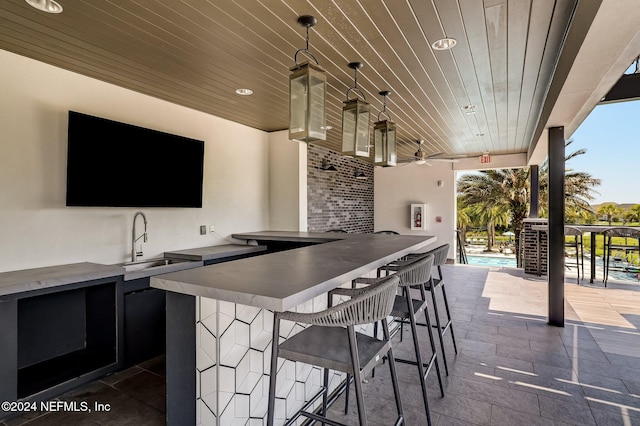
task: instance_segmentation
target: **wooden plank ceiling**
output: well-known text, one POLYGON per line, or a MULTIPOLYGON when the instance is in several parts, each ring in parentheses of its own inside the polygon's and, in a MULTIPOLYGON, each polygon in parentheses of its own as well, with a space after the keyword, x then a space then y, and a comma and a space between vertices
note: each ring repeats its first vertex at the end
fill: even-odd
POLYGON ((388 103, 389 113, 398 126, 399 157, 410 158, 417 149, 416 140, 424 139, 427 153, 441 152, 450 155, 504 154, 526 152, 530 144, 565 33, 577 0, 227 0, 59 0, 65 11, 60 14, 46 14, 31 7, 23 0, 0 1, 0 48, 123 87, 270 132, 288 128, 288 76, 295 50, 304 47, 305 30, 296 23, 298 15, 313 14, 319 22, 310 32, 310 49, 328 73, 328 139, 318 144, 340 152, 341 110, 347 89, 353 86, 353 72, 346 63, 356 61, 365 63, 357 82, 371 104, 374 118, 382 106, 379 90, 392 90, 388 103), (457 45, 450 51, 434 51, 430 43, 445 36, 457 39, 457 45), (235 94, 237 88, 251 88, 255 93, 247 98, 235 94), (474 114, 466 114, 466 105, 475 105, 474 114))

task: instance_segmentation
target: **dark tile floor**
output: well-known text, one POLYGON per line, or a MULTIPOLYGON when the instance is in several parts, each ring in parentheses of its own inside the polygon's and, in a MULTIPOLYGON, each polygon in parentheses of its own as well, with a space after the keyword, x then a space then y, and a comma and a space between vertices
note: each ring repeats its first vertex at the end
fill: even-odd
POLYGON ((1 426, 22 426, 101 425, 118 426, 123 425, 152 426, 165 424, 165 358, 161 356, 117 373, 113 374, 69 392, 58 399, 65 401, 87 402, 92 409, 95 403, 108 404, 109 409, 101 412, 77 412, 65 411, 41 413, 32 413, 0 422, 1 426))

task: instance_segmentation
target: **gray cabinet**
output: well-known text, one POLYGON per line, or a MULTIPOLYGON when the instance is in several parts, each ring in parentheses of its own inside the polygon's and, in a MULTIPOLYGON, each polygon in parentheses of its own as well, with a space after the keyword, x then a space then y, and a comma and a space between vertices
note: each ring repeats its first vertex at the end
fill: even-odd
POLYGON ((165 321, 166 316, 165 309, 165 291, 149 287, 149 278, 142 278, 124 283, 124 346, 123 366, 128 367, 162 354, 165 352, 165 321))
POLYGON ((0 298, 0 321, 2 328, 0 335, 0 399, 9 401, 24 400, 46 400, 78 385, 95 379, 119 368, 121 344, 119 340, 122 321, 121 304, 121 281, 119 277, 111 277, 7 295, 0 298))

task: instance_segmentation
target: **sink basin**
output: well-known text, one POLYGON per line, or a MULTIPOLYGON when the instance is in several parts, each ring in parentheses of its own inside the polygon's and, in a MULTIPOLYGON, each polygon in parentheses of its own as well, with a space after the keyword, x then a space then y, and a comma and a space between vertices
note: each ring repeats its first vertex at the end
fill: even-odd
POLYGON ((203 261, 192 261, 181 259, 165 257, 160 258, 156 258, 139 260, 135 262, 128 262, 121 265, 125 268, 124 281, 141 278, 198 267, 203 265, 203 261))

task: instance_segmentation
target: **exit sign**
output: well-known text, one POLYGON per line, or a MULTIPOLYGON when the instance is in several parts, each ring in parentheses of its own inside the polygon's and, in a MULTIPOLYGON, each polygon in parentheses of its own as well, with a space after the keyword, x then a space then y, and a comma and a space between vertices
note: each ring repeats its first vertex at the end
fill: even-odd
POLYGON ((486 164, 491 163, 491 156, 488 154, 484 154, 480 156, 480 160, 481 164, 486 164))

